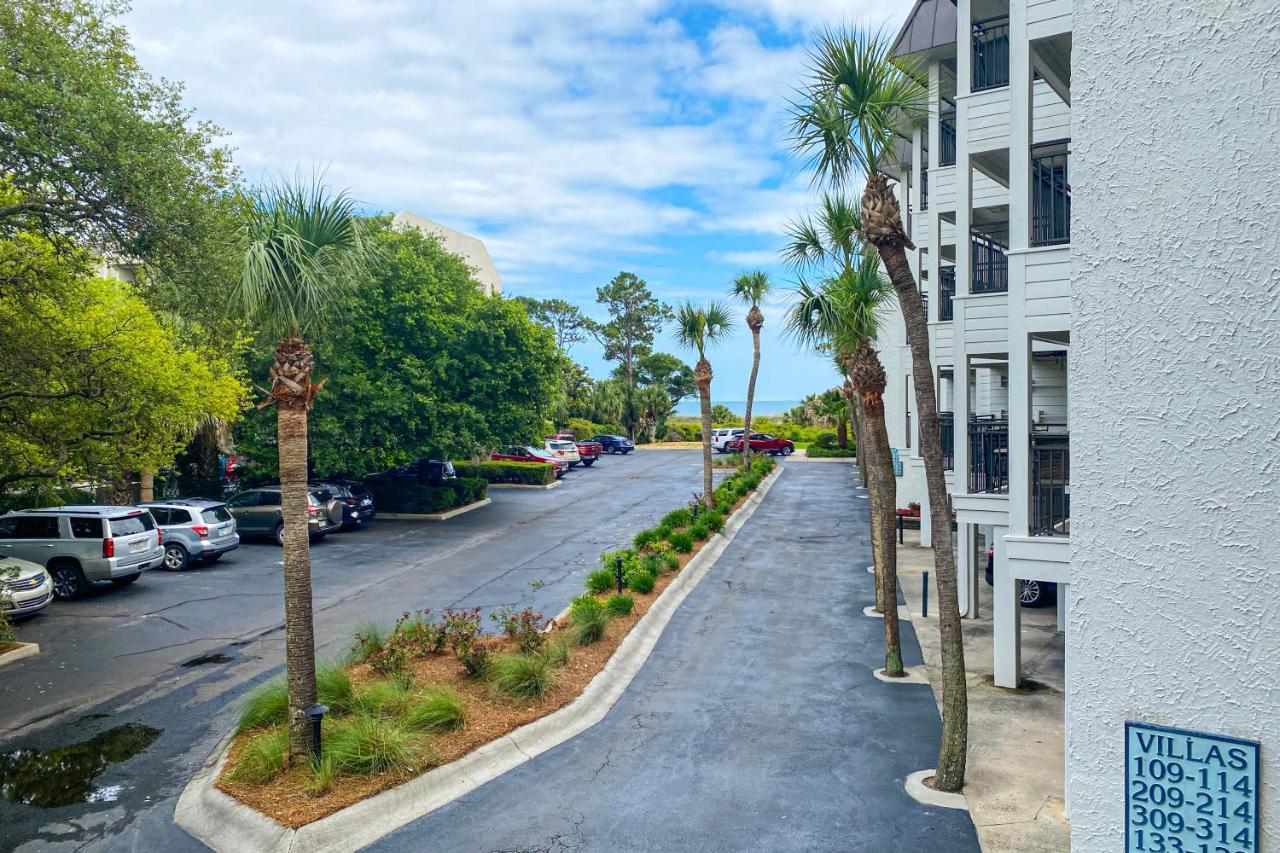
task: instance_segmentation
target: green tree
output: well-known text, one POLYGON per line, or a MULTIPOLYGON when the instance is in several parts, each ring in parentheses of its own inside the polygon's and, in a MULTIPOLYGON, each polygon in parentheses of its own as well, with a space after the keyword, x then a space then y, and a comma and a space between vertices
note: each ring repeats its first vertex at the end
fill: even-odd
POLYGON ((514 299, 525 307, 531 319, 551 329, 554 333, 556 349, 567 355, 573 346, 586 340, 595 327, 594 322, 589 318, 574 304, 562 299, 555 298, 542 300, 524 296, 518 296, 514 299))
POLYGON ((209 123, 196 122, 182 103, 180 85, 151 79, 133 57, 125 30, 112 20, 127 8, 116 0, 12 0, 0 6, 0 170, 9 191, 0 203, 0 236, 28 230, 72 246, 88 246, 166 268, 189 264, 206 253, 208 245, 225 239, 228 209, 236 204, 235 175, 227 151, 214 144, 221 132, 209 123))
POLYGON ((625 383, 620 380, 602 380, 594 383, 590 396, 590 419, 597 423, 604 424, 616 424, 622 422, 626 406, 625 397, 626 392, 625 383))
POLYGON ((728 308, 721 303, 713 301, 703 308, 689 302, 682 304, 676 312, 677 339, 682 345, 695 351, 699 359, 693 370, 700 400, 703 452, 703 501, 710 504, 713 492, 711 434, 712 412, 711 395, 712 367, 706 356, 707 348, 720 342, 726 337, 733 327, 732 315, 728 308))
POLYGON ((669 307, 655 298, 644 280, 626 271, 618 273, 611 282, 597 290, 597 302, 605 306, 612 320, 594 328, 594 333, 603 347, 605 360, 618 361, 625 378, 625 405, 624 422, 629 432, 634 438, 635 414, 633 397, 636 388, 635 367, 636 359, 650 353, 655 335, 672 316, 669 307))
MULTIPOLYGON (((669 399, 672 409, 684 399, 696 393, 696 385, 691 368, 676 356, 668 353, 654 352, 638 357, 635 363, 635 376, 637 384, 642 386, 655 385, 661 386, 669 399)), ((614 377, 625 379, 625 373, 620 366, 614 370, 614 377)))
POLYGON ((739 422, 737 416, 729 407, 722 404, 714 404, 712 407, 712 419, 713 423, 727 423, 731 424, 739 422))
POLYGON ((28 488, 69 478, 88 479, 152 470, 169 463, 201 423, 210 417, 234 421, 242 408, 246 390, 229 365, 215 353, 186 347, 163 325, 127 282, 85 276, 85 264, 36 234, 21 234, 0 244, 0 376, 0 489, 28 488))
POLYGON ((352 200, 343 193, 332 195, 314 179, 309 185, 300 181, 268 187, 258 195, 243 227, 244 262, 236 293, 243 314, 267 336, 277 339, 269 375, 269 403, 275 405, 283 526, 286 665, 291 758, 304 755, 310 746, 310 724, 304 709, 316 701, 315 655, 308 526, 308 412, 322 384, 313 383, 314 357, 306 339, 329 326, 349 284, 365 277, 369 256, 352 200))
MULTIPOLYGON (((743 423, 745 432, 749 437, 751 430, 753 401, 760 360, 760 332, 764 323, 764 318, 759 305, 767 296, 771 289, 770 281, 766 273, 760 270, 742 273, 736 277, 730 289, 731 296, 749 308, 745 319, 752 335, 753 343, 753 356, 744 409, 743 423)), ((744 441, 743 448, 744 459, 749 459, 751 450, 749 441, 744 441)))
POLYGON ((651 384, 636 390, 635 401, 639 417, 639 423, 646 432, 646 440, 650 443, 655 441, 660 429, 665 423, 671 409, 671 404, 665 390, 659 384, 651 384))
POLYGON ((920 67, 908 58, 894 55, 891 33, 852 28, 821 30, 810 52, 809 75, 795 104, 792 125, 795 151, 809 158, 817 180, 839 188, 862 179, 861 217, 863 237, 876 248, 896 291, 912 356, 912 376, 920 422, 919 435, 929 497, 943 662, 942 714, 943 728, 935 784, 940 791, 955 792, 963 788, 968 744, 967 686, 951 525, 952 514, 944 476, 933 368, 930 359, 927 320, 918 286, 906 258, 906 250, 915 248, 902 223, 899 205, 882 167, 893 157, 898 139, 927 116, 927 96, 920 67))

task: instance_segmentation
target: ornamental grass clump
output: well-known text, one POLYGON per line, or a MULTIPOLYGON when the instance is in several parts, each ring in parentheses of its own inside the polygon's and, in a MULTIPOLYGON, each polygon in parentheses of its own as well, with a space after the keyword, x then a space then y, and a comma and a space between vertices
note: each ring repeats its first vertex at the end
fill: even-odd
POLYGON ((689 528, 690 535, 697 541, 703 541, 710 537, 711 530, 705 519, 698 519, 700 520, 689 528))
POLYGON ((723 514, 717 509, 715 510, 709 510, 699 522, 703 524, 712 532, 718 532, 723 529, 725 522, 723 514))
POLYGON ((398 718, 412 706, 414 697, 406 684, 402 680, 391 678, 370 682, 361 686, 355 697, 355 707, 358 713, 370 716, 378 716, 390 718, 398 718))
POLYGON ((353 709, 355 698, 354 689, 349 672, 345 666, 335 664, 320 668, 316 673, 317 687, 317 695, 319 703, 326 705, 335 713, 344 713, 353 709))
POLYGON ((420 696, 415 698, 402 713, 401 720, 406 727, 414 731, 445 732, 461 728, 465 721, 465 712, 463 700, 456 690, 444 685, 430 685, 420 696))
POLYGON ((325 739, 325 753, 331 756, 337 771, 361 775, 366 775, 388 771, 408 771, 416 768, 422 742, 420 737, 393 720, 357 713, 348 717, 336 720, 331 725, 325 739))
POLYGON ((655 577, 671 569, 665 558, 664 554, 647 554, 641 562, 641 566, 647 571, 655 577))
POLYGON ((624 593, 617 593, 610 596, 605 600, 604 605, 605 610, 612 616, 625 616, 630 615, 634 607, 635 602, 633 597, 624 593))
POLYGON ((608 615, 599 600, 588 594, 575 598, 571 606, 572 639, 576 645, 587 645, 595 642, 603 637, 608 621, 608 615))
POLYGON ((253 736, 246 741, 235 766, 227 777, 233 781, 260 784, 267 782, 285 768, 288 757, 289 740, 287 731, 282 729, 267 731, 253 736))
POLYGON ((546 642, 538 653, 553 667, 565 666, 570 658, 570 645, 572 640, 563 633, 556 633, 546 642))
POLYGON ((273 681, 257 688, 249 695, 237 726, 237 734, 258 727, 282 723, 287 719, 288 710, 287 685, 282 681, 273 681))
POLYGON ((686 554, 692 551, 694 544, 694 538, 688 531, 679 531, 670 535, 668 542, 677 553, 686 554))
POLYGON ((633 546, 636 550, 642 550, 651 546, 660 540, 660 536, 658 530, 652 528, 638 531, 633 538, 632 542, 633 546))
POLYGON ((591 572, 586 576, 585 587, 588 592, 595 595, 603 594, 613 588, 616 582, 615 572, 611 569, 606 568, 602 568, 591 572))
POLYGON ((627 573, 624 580, 626 587, 637 593, 644 594, 652 592, 655 586, 656 580, 655 576, 645 569, 641 567, 637 567, 627 573))
POLYGON ((660 524, 665 525, 670 529, 673 530, 686 526, 692 521, 692 514, 690 510, 686 508, 680 508, 667 513, 661 519, 660 524))
POLYGON ((529 698, 540 698, 551 688, 554 675, 554 667, 546 658, 537 654, 507 653, 497 657, 490 668, 490 681, 498 691, 514 696, 529 698))

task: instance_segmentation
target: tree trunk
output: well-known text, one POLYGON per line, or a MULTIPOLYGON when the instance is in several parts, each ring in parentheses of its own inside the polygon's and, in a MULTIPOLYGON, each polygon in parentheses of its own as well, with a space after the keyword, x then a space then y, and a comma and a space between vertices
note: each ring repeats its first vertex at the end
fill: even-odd
POLYGON ((847 449, 848 445, 848 418, 843 416, 838 419, 837 430, 837 446, 841 449, 847 449))
POLYGON ((703 491, 702 500, 705 505, 710 505, 713 487, 711 436, 712 414, 711 395, 712 367, 705 357, 700 359, 695 368, 694 375, 699 394, 702 434, 703 476, 703 491))
POLYGON ((877 250, 893 284, 905 325, 908 343, 912 354, 912 376, 920 422, 920 448, 924 463, 929 501, 942 652, 942 736, 935 783, 937 790, 956 793, 963 788, 967 755, 967 686, 954 550, 951 533, 952 513, 944 478, 934 377, 929 351, 928 326, 920 294, 904 250, 915 247, 903 230, 897 201, 883 174, 873 173, 868 179, 862 200, 863 222, 867 236, 877 250))
POLYGON ((119 474, 112 478, 111 490, 112 494, 112 501, 117 505, 130 505, 134 503, 132 476, 131 474, 126 473, 124 474, 119 474))
POLYGON ((751 454, 750 444, 753 398, 760 360, 760 333, 763 323, 763 316, 757 305, 752 305, 747 315, 747 322, 753 336, 753 359, 745 403, 744 420, 744 433, 743 456, 744 466, 749 463, 751 454))
POLYGON ((855 443, 855 461, 859 470, 860 481, 864 488, 869 485, 869 477, 866 456, 866 441, 864 419, 861 409, 861 404, 856 395, 850 391, 848 398, 848 405, 854 429, 855 443))
POLYGON ((154 484, 155 476, 154 472, 144 471, 140 473, 139 502, 148 502, 154 500, 154 484))

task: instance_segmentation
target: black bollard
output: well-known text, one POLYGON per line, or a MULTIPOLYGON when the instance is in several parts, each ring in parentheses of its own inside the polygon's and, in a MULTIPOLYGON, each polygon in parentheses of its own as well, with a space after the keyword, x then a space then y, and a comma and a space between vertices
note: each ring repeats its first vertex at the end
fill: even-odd
POLYGON ((929 575, 928 571, 923 571, 923 578, 922 601, 922 618, 928 618, 928 588, 929 575))
POLYGON ((623 559, 621 555, 615 557, 615 568, 617 589, 618 593, 622 593, 624 580, 623 577, 623 559))

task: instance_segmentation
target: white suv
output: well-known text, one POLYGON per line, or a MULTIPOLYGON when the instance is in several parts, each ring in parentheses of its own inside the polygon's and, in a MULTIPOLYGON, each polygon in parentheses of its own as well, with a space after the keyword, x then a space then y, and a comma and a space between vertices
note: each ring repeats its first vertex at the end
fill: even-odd
POLYGON ((712 430, 711 437, 711 441, 712 449, 718 453, 723 453, 727 452, 727 443, 734 438, 740 438, 745 431, 741 428, 720 428, 712 430))

